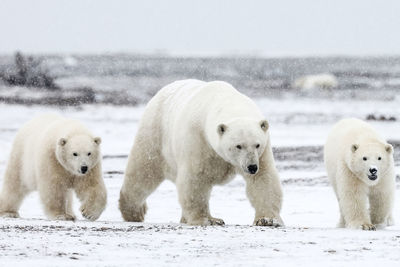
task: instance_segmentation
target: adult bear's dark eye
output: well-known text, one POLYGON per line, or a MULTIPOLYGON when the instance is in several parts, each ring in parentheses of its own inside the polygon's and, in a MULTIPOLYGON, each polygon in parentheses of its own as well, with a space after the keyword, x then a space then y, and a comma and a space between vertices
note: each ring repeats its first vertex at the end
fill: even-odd
POLYGON ((257 150, 260 146, 260 144, 257 144, 256 146, 257 150))
POLYGON ((240 150, 241 148, 242 150, 242 146, 241 145, 237 145, 236 148, 240 150))
POLYGON ((74 151, 73 156, 77 157, 75 156, 77 156, 79 155, 75 152, 74 151))
POLYGON ((378 160, 381 160, 383 158, 379 157, 378 156, 378 160))
POLYGON ((91 154, 91 152, 90 152, 86 155, 90 156, 91 154))
POLYGON ((367 157, 363 157, 363 160, 366 161, 367 161, 367 157))

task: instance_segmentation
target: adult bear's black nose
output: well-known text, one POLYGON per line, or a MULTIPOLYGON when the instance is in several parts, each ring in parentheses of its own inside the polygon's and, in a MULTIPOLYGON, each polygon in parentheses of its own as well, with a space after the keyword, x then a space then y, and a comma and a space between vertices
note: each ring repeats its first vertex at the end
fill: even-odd
POLYGON ((88 168, 87 166, 81 166, 81 170, 82 174, 85 174, 87 172, 88 168))
POLYGON ((258 166, 254 164, 255 165, 249 165, 247 168, 248 170, 251 174, 255 174, 257 172, 258 168, 258 166))
POLYGON ((370 168, 369 170, 372 175, 375 175, 377 173, 377 169, 375 168, 370 168))

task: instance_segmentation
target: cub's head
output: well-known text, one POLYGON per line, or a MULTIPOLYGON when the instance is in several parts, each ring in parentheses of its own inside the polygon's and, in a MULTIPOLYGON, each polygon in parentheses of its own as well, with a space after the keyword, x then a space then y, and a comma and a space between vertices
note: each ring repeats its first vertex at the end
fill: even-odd
POLYGON ((57 159, 62 166, 71 173, 78 176, 83 176, 90 172, 91 169, 97 165, 101 158, 100 146, 101 140, 100 136, 94 138, 88 135, 80 135, 72 136, 68 138, 60 138, 57 143, 56 151, 56 155, 57 159))
POLYGON ((347 164, 349 169, 361 180, 368 185, 374 185, 378 183, 380 179, 391 167, 393 160, 393 148, 390 144, 372 143, 367 144, 353 144, 349 149, 349 156, 347 160, 347 164))
POLYGON ((243 170, 243 172, 250 174, 256 174, 259 169, 259 159, 263 153, 268 141, 268 133, 267 133, 269 126, 266 120, 257 121, 251 119, 244 118, 240 119, 236 119, 232 121, 218 125, 217 130, 219 137, 219 143, 218 154, 228 162, 237 167, 243 170))

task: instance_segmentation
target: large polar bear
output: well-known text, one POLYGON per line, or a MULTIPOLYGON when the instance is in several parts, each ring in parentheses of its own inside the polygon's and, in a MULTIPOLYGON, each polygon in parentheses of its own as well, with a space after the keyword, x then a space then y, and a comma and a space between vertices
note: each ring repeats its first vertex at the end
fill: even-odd
POLYGON ((33 190, 38 190, 47 215, 50 219, 65 220, 76 220, 72 209, 72 189, 82 203, 80 210, 83 216, 90 220, 95 220, 100 216, 106 205, 106 191, 102 177, 101 166, 100 138, 92 136, 88 129, 77 121, 63 118, 57 115, 47 114, 33 119, 23 126, 16 135, 4 178, 3 187, 0 196, 0 216, 11 217, 19 217, 18 210, 25 196, 33 190))
POLYGON ((129 157, 124 181, 120 194, 119 206, 124 220, 143 222, 147 207, 145 200, 159 185, 166 178, 171 180, 176 184, 182 211, 181 222, 193 225, 223 225, 224 221, 211 216, 209 209, 209 199, 213 185, 228 183, 238 173, 244 176, 247 185, 247 195, 255 211, 254 225, 275 226, 283 225, 280 215, 282 199, 282 191, 272 152, 267 122, 259 109, 252 100, 237 91, 228 83, 219 81, 207 82, 196 80, 182 80, 168 85, 159 91, 148 104, 141 120, 134 144, 129 157))
POLYGON ((375 230, 377 226, 384 226, 393 224, 391 215, 393 207, 395 190, 395 179, 393 153, 393 147, 380 137, 376 131, 368 124, 358 119, 343 119, 334 126, 329 135, 324 150, 324 157, 328 175, 338 199, 341 217, 340 215, 339 227, 344 227, 368 230, 375 230))

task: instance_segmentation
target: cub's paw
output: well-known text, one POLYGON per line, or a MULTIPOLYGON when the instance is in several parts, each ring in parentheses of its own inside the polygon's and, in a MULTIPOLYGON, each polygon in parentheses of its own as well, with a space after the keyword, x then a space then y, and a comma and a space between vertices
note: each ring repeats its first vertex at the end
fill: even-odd
POLYGON ((218 225, 222 226, 226 224, 225 223, 222 219, 210 217, 209 219, 208 217, 209 224, 212 225, 218 225))
POLYGON ((359 229, 369 231, 374 231, 376 230, 376 226, 374 224, 368 223, 349 223, 347 226, 347 228, 355 229, 359 229))
POLYGON ((54 218, 56 220, 74 221, 76 220, 76 217, 74 215, 68 214, 58 214, 60 215, 55 215, 54 218))
POLYGON ((14 211, 3 211, 5 212, 0 212, 0 217, 9 218, 18 218, 20 217, 18 212, 14 211))
POLYGON ((376 226, 372 224, 368 224, 369 223, 365 224, 362 224, 361 227, 362 230, 373 231, 374 231, 376 230, 376 226))
POLYGON ((259 226, 279 227, 284 226, 283 221, 277 218, 271 218, 263 217, 258 219, 254 222, 254 225, 259 226))
POLYGON ((188 224, 190 225, 201 226, 217 225, 221 226, 225 225, 224 221, 222 219, 210 217, 204 217, 192 220, 191 220, 181 219, 181 223, 183 221, 188 224))
POLYGON ((87 205, 83 205, 80 207, 80 211, 82 215, 82 216, 88 220, 93 221, 97 220, 100 216, 102 212, 102 210, 95 209, 94 207, 87 205))
POLYGON ((186 218, 182 216, 180 222, 180 223, 184 224, 188 223, 187 222, 186 218))

